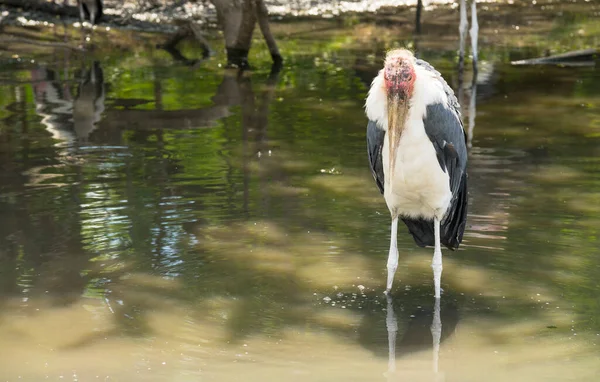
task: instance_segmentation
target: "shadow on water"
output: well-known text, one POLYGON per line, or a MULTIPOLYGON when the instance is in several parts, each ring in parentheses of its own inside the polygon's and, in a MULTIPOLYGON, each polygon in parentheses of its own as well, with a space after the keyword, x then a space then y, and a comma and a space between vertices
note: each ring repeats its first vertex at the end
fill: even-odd
MULTIPOLYGON (((470 142, 471 212, 462 250, 444 254, 443 297, 438 306, 431 296, 430 250, 417 249, 402 229, 399 238, 401 259, 393 301, 387 301, 382 293, 388 232, 386 209, 370 178, 364 156, 364 118, 362 107, 367 83, 381 63, 355 48, 295 54, 281 72, 267 70, 244 73, 219 69, 210 59, 200 65, 172 65, 178 57, 145 52, 101 59, 78 58, 45 64, 19 64, 2 75, 22 81, 8 86, 0 97, 0 262, 1 348, 10 377, 24 372, 24 359, 47 359, 50 347, 58 353, 97 351, 87 361, 122 357, 146 372, 154 351, 172 354, 155 357, 176 372, 217 364, 237 371, 278 362, 306 380, 306 369, 320 375, 333 368, 367 377, 390 371, 418 370, 418 377, 433 369, 469 380, 480 380, 454 364, 470 363, 474 374, 489 367, 501 378, 512 375, 497 358, 537 365, 553 362, 562 367, 564 358, 598 356, 584 344, 565 349, 564 342, 593 341, 599 330, 595 276, 600 265, 597 250, 598 142, 596 132, 598 75, 590 69, 547 68, 543 70, 510 67, 502 57, 513 54, 481 49, 470 70, 465 64, 457 71, 447 52, 431 49, 425 22, 419 42, 421 56, 436 65, 460 93, 470 142), (70 335, 52 337, 59 327, 70 335)), ((108 367, 127 376, 124 365, 108 367)), ((477 30, 472 28, 472 46, 476 48, 477 30)), ((71 367, 66 359, 54 363, 71 367)))

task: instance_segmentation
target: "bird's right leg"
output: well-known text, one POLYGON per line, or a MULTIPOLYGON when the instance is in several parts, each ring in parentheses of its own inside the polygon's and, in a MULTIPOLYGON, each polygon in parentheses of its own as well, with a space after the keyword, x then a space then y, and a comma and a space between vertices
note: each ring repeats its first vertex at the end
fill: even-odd
POLYGON ((387 269, 388 273, 387 278, 387 284, 386 293, 390 294, 392 286, 394 277, 398 264, 399 256, 397 246, 397 235, 398 221, 398 217, 394 217, 392 221, 391 230, 391 235, 390 246, 387 265, 387 269))
POLYGON ((442 263, 442 256, 440 240, 440 220, 435 217, 434 222, 435 248, 432 263, 432 267, 434 275, 434 288, 435 298, 439 300, 441 293, 441 276, 443 268, 442 263))

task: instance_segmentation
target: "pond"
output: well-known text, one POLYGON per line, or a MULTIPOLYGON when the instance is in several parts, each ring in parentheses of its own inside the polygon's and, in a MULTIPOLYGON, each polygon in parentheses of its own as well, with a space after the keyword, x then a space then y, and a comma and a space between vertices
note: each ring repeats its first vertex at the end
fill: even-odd
MULTIPOLYGON (((281 73, 270 73, 268 51, 257 38, 251 59, 255 70, 241 74, 221 66, 226 61, 218 35, 211 38, 216 54, 204 61, 180 61, 153 46, 162 36, 97 28, 86 52, 16 45, 0 54, 0 380, 221 381, 371 381, 376 380, 445 381, 593 381, 600 372, 600 75, 595 66, 513 66, 510 61, 599 45, 598 5, 548 5, 481 6, 478 74, 474 76, 468 56, 464 73, 457 73, 458 10, 443 7, 424 14, 423 35, 414 38, 411 24, 396 26, 395 20, 412 20, 412 12, 386 16, 387 22, 359 19, 282 22, 273 26, 286 62, 281 73), (434 306, 430 248, 418 248, 403 227, 398 231, 400 259, 391 302, 384 295, 390 218, 370 173, 366 159, 364 101, 370 81, 380 67, 386 48, 408 46, 434 65, 460 94, 466 128, 470 130, 469 169, 470 203, 467 229, 461 249, 444 252, 441 305, 434 306), (434 346, 430 325, 441 323, 441 342, 434 346)), ((67 34, 67 38, 80 39, 80 29, 11 27, 13 33, 67 34)), ((190 43, 181 49, 186 58, 202 56, 190 43)))

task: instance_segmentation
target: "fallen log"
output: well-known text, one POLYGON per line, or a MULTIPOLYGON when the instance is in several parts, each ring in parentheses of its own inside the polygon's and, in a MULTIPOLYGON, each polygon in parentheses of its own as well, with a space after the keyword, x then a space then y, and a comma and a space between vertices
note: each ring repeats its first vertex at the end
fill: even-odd
POLYGON ((571 66, 594 66, 600 55, 600 51, 597 49, 587 49, 583 50, 579 50, 556 55, 548 55, 550 56, 514 61, 511 62, 512 65, 548 65, 571 66))

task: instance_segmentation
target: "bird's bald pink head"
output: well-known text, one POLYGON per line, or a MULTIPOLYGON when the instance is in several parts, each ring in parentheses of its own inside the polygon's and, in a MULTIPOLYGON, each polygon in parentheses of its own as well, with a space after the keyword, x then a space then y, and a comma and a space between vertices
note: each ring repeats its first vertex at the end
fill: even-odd
POLYGON ((389 97, 396 97, 402 100, 407 100, 412 96, 416 74, 414 68, 415 59, 413 55, 410 51, 403 49, 396 49, 387 53, 384 68, 384 76, 385 86, 389 97))

